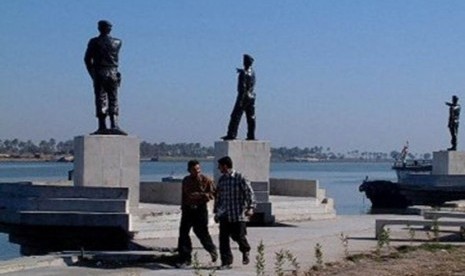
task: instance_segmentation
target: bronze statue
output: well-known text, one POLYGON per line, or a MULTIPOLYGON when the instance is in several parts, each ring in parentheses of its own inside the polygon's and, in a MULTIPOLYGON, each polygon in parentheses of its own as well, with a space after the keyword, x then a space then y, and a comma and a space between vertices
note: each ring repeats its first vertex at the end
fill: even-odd
POLYGON ((255 111, 255 95, 254 91, 255 81, 255 74, 252 66, 254 59, 250 55, 244 54, 243 57, 243 69, 237 69, 238 74, 238 93, 234 107, 230 117, 230 121, 228 127, 227 135, 220 138, 224 140, 232 140, 236 139, 237 134, 240 121, 243 114, 245 111, 247 122, 247 140, 255 140, 255 128, 256 124, 255 111))
POLYGON ((119 52, 123 42, 119 39, 111 37, 110 33, 112 29, 112 24, 108 21, 102 20, 98 22, 98 28, 100 35, 89 40, 84 59, 87 70, 93 82, 95 96, 96 116, 98 119, 98 130, 91 134, 105 134, 128 135, 118 127, 118 97, 117 92, 121 82, 121 75, 118 69, 119 52), (110 129, 107 129, 106 120, 107 115, 110 119, 110 129))
POLYGON ((446 103, 449 107, 449 115, 448 126, 451 136, 451 147, 447 149, 450 151, 455 151, 457 148, 457 141, 459 122, 460 110, 460 106, 458 103, 458 97, 454 95, 453 97, 452 95, 452 101, 451 103, 447 102, 446 103))

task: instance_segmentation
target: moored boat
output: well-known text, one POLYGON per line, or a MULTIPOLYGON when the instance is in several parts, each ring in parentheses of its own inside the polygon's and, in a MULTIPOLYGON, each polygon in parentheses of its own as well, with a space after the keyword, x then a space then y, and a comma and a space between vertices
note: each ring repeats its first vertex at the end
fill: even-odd
POLYGON ((388 208, 405 208, 409 206, 409 202, 400 192, 399 184, 395 182, 384 180, 376 180, 370 181, 366 180, 360 185, 359 190, 361 192, 365 192, 366 196, 372 203, 372 208, 378 209, 381 208, 383 209, 388 208))
POLYGON ((396 171, 397 178, 397 182, 385 180, 371 180, 365 179, 364 181, 359 187, 359 192, 365 192, 366 196, 372 202, 372 208, 405 208, 412 205, 419 204, 429 205, 437 201, 428 201, 426 196, 422 202, 418 202, 418 200, 413 200, 414 196, 406 196, 404 191, 409 190, 407 183, 409 183, 408 178, 415 175, 421 175, 426 176, 431 175, 432 169, 432 163, 428 160, 402 160, 400 163, 397 159, 391 168, 396 171))
POLYGON ((459 163, 454 163, 452 155, 458 156, 464 153, 450 152, 435 152, 433 156, 433 162, 430 160, 406 160, 408 148, 408 143, 402 151, 399 157, 393 164, 392 169, 396 171, 397 178, 397 182, 382 180, 370 180, 366 179, 359 187, 359 191, 365 193, 372 203, 372 208, 404 208, 414 205, 421 205, 438 206, 448 201, 465 199, 465 167, 459 163), (443 168, 433 170, 433 164, 443 168), (449 169, 457 170, 449 173, 449 169), (436 155, 436 163, 434 161, 436 155))

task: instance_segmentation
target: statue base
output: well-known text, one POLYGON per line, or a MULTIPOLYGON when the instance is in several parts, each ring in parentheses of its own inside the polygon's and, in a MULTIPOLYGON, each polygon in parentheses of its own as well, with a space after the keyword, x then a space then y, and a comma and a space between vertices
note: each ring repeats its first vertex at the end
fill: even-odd
POLYGON ((435 175, 465 175, 465 152, 461 151, 440 151, 436 152, 433 152, 433 164, 432 162, 433 167, 432 174, 435 175))
POLYGON ((78 136, 74 138, 74 186, 92 186, 115 187, 127 187, 129 191, 129 207, 138 207, 139 197, 140 175, 140 156, 139 141, 136 137, 117 135, 88 135, 84 136, 78 136))
MULTIPOLYGON (((217 160, 225 156, 231 157, 233 164, 233 169, 238 171, 250 181, 254 192, 257 205, 254 216, 250 220, 250 224, 273 224, 275 219, 272 213, 271 203, 269 200, 269 193, 270 187, 269 182, 270 166, 271 150, 269 141, 249 140, 251 141, 235 140, 215 142, 215 156, 213 168, 217 168, 217 160)), ((214 170, 215 184, 221 176, 219 170, 214 170)))
MULTIPOLYGON (((269 141, 251 140, 252 141, 236 140, 230 140, 226 141, 219 141, 215 142, 215 160, 214 168, 217 168, 217 160, 225 156, 229 156, 233 161, 233 168, 241 173, 251 181, 269 181, 270 166, 271 150, 269 141)), ((217 181, 220 175, 220 171, 216 170, 214 172, 215 181, 217 181)))

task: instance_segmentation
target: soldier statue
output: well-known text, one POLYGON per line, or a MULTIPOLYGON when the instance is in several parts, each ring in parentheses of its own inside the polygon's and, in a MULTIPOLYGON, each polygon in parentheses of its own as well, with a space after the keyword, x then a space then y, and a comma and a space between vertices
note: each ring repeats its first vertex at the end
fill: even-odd
POLYGON ((236 139, 237 134, 240 121, 243 114, 245 112, 247 123, 247 140, 255 140, 255 128, 256 124, 255 111, 255 94, 254 90, 255 82, 255 74, 252 66, 254 59, 249 55, 245 54, 243 57, 243 69, 237 69, 238 74, 238 93, 234 107, 230 117, 230 121, 228 127, 227 135, 220 138, 224 140, 232 140, 236 139))
POLYGON ((458 103, 458 97, 454 95, 453 97, 452 95, 452 101, 451 103, 447 102, 446 103, 449 107, 449 115, 448 126, 451 136, 451 147, 447 149, 450 151, 455 151, 457 148, 457 141, 459 122, 460 110, 460 106, 458 103))
POLYGON ((121 82, 121 75, 118 71, 118 57, 122 42, 121 40, 110 36, 112 25, 109 21, 105 20, 98 21, 98 28, 100 35, 89 40, 84 59, 87 70, 93 81, 95 98, 96 116, 98 119, 98 130, 91 134, 105 134, 128 135, 118 127, 118 97, 117 92, 121 82), (108 115, 110 119, 110 128, 108 129, 106 125, 106 118, 108 115))

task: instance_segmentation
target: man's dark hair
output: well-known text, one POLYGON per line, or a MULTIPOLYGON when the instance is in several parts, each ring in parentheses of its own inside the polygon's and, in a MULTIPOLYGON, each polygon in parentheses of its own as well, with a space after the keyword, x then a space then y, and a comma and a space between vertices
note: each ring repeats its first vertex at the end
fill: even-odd
POLYGON ((230 170, 233 166, 233 163, 231 158, 228 156, 224 156, 226 157, 223 157, 218 160, 218 164, 222 165, 226 165, 230 170))
POLYGON ((193 159, 193 160, 188 161, 187 170, 190 172, 191 169, 195 166, 199 164, 200 164, 198 160, 193 159))

